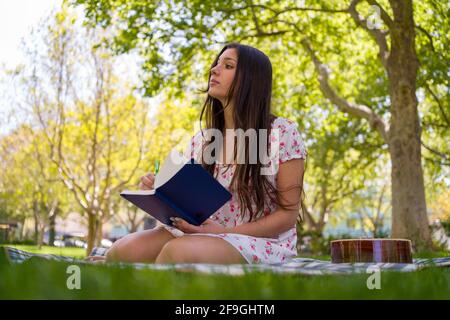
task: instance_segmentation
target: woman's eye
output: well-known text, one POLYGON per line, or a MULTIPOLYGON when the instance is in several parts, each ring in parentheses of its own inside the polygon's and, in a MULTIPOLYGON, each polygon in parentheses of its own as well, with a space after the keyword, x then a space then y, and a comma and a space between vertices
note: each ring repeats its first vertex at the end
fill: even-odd
MULTIPOLYGON (((226 63, 225 68, 230 69, 234 68, 233 67, 233 65, 229 65, 227 64, 226 63)), ((217 68, 217 65, 215 66, 211 68, 210 69, 211 72, 216 66, 217 68)))

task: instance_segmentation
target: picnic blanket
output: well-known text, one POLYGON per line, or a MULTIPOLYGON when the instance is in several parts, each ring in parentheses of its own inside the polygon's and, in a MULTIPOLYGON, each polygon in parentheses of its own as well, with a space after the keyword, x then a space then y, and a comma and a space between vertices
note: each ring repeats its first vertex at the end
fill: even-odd
MULTIPOLYGON (((104 266, 127 267, 132 267, 138 269, 189 271, 210 274, 242 275, 254 272, 269 272, 287 274, 320 275, 335 274, 354 274, 372 272, 377 269, 383 271, 411 272, 433 267, 443 267, 450 268, 450 256, 446 257, 427 259, 414 259, 412 264, 400 263, 342 263, 336 264, 329 261, 319 260, 308 258, 294 258, 284 263, 268 264, 234 264, 228 265, 197 263, 163 264, 137 263, 105 263, 104 266)), ((91 262, 77 259, 70 257, 48 254, 38 254, 28 252, 11 247, 3 247, 4 254, 9 262, 13 264, 19 264, 27 261, 32 258, 44 259, 76 264, 94 264, 91 262)), ((95 248, 90 255, 95 255, 100 256, 106 253, 107 248, 95 248)))

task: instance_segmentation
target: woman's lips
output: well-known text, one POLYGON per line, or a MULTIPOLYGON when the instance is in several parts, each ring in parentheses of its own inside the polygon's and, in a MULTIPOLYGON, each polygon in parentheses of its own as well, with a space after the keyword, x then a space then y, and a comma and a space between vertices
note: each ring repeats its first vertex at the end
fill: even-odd
POLYGON ((211 87, 213 85, 217 85, 220 83, 214 80, 211 80, 210 83, 211 87))

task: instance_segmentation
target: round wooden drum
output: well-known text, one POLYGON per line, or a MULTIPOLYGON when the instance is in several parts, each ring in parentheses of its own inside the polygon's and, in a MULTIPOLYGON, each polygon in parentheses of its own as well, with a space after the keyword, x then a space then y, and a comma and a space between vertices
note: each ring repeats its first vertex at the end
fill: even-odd
POLYGON ((343 239, 331 241, 331 255, 332 263, 349 263, 364 262, 387 263, 412 263, 411 245, 411 241, 406 239, 343 239))

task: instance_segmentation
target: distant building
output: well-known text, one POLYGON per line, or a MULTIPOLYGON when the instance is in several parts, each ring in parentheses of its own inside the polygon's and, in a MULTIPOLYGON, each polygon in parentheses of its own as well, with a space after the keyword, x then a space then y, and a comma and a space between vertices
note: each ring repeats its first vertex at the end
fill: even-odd
POLYGON ((74 233, 87 235, 87 230, 86 219, 80 213, 76 212, 70 212, 67 216, 63 217, 58 216, 56 219, 55 230, 57 234, 74 234, 74 233))
POLYGON ((129 234, 129 231, 127 227, 123 225, 115 225, 111 227, 108 238, 113 242, 119 239, 128 234, 129 234))
MULTIPOLYGON (((327 237, 331 236, 334 237, 340 237, 344 235, 353 238, 375 237, 374 236, 371 230, 364 229, 359 216, 357 213, 351 213, 344 219, 340 220, 340 222, 336 225, 327 224, 324 230, 323 235, 327 237)), ((388 235, 391 231, 391 220, 389 216, 383 219, 383 227, 379 230, 379 233, 388 235)))
POLYGON ((13 221, 0 221, 0 243, 7 243, 11 241, 14 233, 18 227, 18 223, 13 221))

